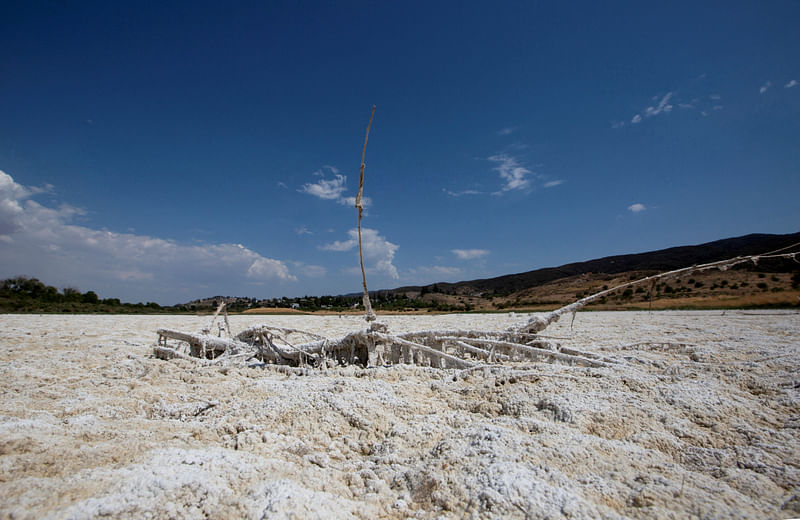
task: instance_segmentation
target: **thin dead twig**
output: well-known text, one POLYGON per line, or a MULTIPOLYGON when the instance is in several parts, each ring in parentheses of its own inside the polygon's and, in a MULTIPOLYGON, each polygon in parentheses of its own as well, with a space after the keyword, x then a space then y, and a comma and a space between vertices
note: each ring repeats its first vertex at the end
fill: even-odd
POLYGON ((377 318, 371 306, 367 285, 363 260, 362 233, 361 225, 363 209, 363 194, 365 161, 365 156, 368 138, 376 106, 373 105, 369 121, 366 132, 362 154, 360 170, 359 188, 355 202, 355 206, 358 211, 358 238, 360 265, 361 269, 363 286, 363 301, 365 308, 365 318, 368 322, 373 321, 377 318))

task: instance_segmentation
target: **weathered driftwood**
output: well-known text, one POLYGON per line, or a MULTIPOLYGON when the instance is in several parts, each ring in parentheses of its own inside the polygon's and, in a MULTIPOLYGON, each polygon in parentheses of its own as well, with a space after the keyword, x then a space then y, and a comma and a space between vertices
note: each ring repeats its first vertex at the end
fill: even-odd
POLYGON ((197 359, 168 346, 156 345, 154 348, 154 353, 155 357, 165 360, 180 359, 184 359, 193 360, 197 359))
POLYGON ((219 337, 201 333, 197 334, 189 333, 168 329, 161 328, 157 330, 159 338, 159 345, 166 346, 168 339, 175 339, 189 344, 189 353, 192 357, 213 359, 225 353, 232 354, 236 354, 244 349, 248 349, 249 346, 238 341, 219 337))

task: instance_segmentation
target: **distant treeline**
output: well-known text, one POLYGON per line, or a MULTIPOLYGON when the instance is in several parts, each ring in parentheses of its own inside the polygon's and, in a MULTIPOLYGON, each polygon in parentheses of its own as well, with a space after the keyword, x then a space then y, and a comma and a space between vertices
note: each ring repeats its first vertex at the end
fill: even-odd
POLYGON ((55 287, 47 285, 35 278, 21 276, 3 280, 0 289, 0 312, 10 313, 14 312, 25 313, 134 313, 177 312, 173 307, 163 307, 154 302, 140 303, 124 303, 116 298, 100 299, 94 291, 89 291, 82 293, 76 289, 67 287, 60 291, 55 287))
MULTIPOLYGON (((0 289, 0 313, 121 313, 211 313, 221 301, 227 301, 229 312, 238 312, 257 307, 285 308, 311 312, 323 310, 334 311, 346 311, 358 306, 361 300, 361 296, 308 296, 293 298, 279 298, 260 300, 253 298, 235 298, 225 297, 169 306, 162 306, 155 302, 139 303, 125 303, 116 298, 102 299, 93 291, 82 292, 74 288, 59 289, 45 284, 36 278, 20 276, 1 281, 0 289)), ((396 294, 389 291, 377 291, 370 293, 375 309, 395 311, 424 309, 439 312, 469 311, 473 309, 468 303, 451 304, 408 297, 404 294, 396 294)))
MULTIPOLYGON (((333 296, 329 295, 321 296, 307 296, 292 298, 287 297, 259 300, 237 301, 227 307, 232 310, 243 310, 254 307, 281 308, 292 308, 307 312, 324 311, 346 311, 361 306, 362 295, 333 296)), ((423 290, 419 297, 410 297, 406 294, 388 290, 370 291, 371 304, 376 310, 394 311, 428 310, 432 312, 462 312, 472 310, 472 306, 466 302, 452 303, 420 298, 426 294, 436 292, 435 290, 423 290)))

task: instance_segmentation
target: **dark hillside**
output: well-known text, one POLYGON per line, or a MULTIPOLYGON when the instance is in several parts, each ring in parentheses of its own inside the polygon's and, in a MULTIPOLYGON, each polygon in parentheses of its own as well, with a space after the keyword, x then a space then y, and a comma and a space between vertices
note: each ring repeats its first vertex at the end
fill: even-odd
MULTIPOLYGON (((563 278, 590 273, 615 274, 630 271, 666 271, 735 257, 770 252, 800 242, 800 233, 782 235, 762 234, 753 234, 696 245, 675 247, 652 252, 612 256, 603 258, 492 278, 450 283, 438 283, 425 286, 402 287, 391 291, 399 293, 412 291, 435 292, 458 294, 506 295, 528 288, 534 287, 563 278)), ((769 270, 769 265, 759 265, 760 270, 769 270)), ((785 269, 776 265, 774 269, 780 271, 785 269)))

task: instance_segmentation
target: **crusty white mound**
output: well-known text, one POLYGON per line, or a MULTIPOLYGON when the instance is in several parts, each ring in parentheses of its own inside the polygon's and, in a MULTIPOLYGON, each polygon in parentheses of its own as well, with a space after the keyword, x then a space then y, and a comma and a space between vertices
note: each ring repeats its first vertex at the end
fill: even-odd
MULTIPOLYGON (((570 329, 570 317, 544 331, 562 344, 617 360, 610 368, 582 368, 540 362, 521 374, 480 369, 466 373, 411 366, 336 369, 289 376, 273 368, 229 368, 199 365, 187 360, 160 361, 150 356, 157 326, 196 332, 209 318, 157 316, 0 316, 0 518, 672 518, 788 518, 800 515, 800 315, 794 312, 725 312, 580 313, 570 329)), ((392 332, 454 328, 496 330, 526 321, 526 315, 381 316, 392 332)), ((232 316, 234 332, 258 323, 303 329, 334 338, 366 326, 355 316, 232 316)))

